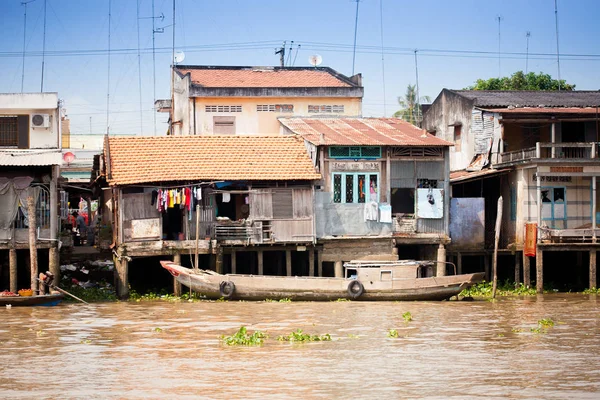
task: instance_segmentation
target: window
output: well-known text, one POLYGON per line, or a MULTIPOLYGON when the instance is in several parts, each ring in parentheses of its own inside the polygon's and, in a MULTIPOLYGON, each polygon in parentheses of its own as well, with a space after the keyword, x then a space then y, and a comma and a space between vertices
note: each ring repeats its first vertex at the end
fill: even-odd
POLYGON ((432 179, 417 179, 417 187, 420 188, 437 188, 438 186, 438 180, 432 179))
POLYGON ((219 117, 215 116, 213 119, 213 133, 219 135, 235 135, 235 117, 219 117))
POLYGON ((272 104, 268 105, 257 105, 257 111, 260 112, 272 112, 285 113, 289 113, 293 112, 293 105, 291 104, 272 104))
POLYGON ((205 112, 212 112, 210 113, 216 112, 220 113, 231 112, 242 112, 242 106, 240 105, 235 105, 231 106, 225 105, 206 105, 205 108, 205 112))
POLYGON ((333 173, 333 201, 336 203, 364 203, 368 201, 379 201, 379 173, 366 173, 362 172, 354 173, 336 173, 333 173))
POLYGON ((14 116, 4 116, 0 118, 0 146, 18 146, 18 117, 14 116))
POLYGON ((546 221, 553 221, 549 224, 551 228, 560 229, 565 229, 567 217, 566 212, 566 187, 541 187, 541 205, 542 219, 546 221))
POLYGON ((308 108, 308 113, 343 113, 344 111, 344 105, 309 105, 308 108))
POLYGON ((352 159, 361 158, 363 159, 368 158, 381 158, 381 147, 375 146, 330 146, 329 149, 329 158, 348 158, 352 159))
POLYGON ((461 139, 462 125, 455 125, 454 128, 454 141, 455 145, 454 149, 456 153, 461 151, 461 139))

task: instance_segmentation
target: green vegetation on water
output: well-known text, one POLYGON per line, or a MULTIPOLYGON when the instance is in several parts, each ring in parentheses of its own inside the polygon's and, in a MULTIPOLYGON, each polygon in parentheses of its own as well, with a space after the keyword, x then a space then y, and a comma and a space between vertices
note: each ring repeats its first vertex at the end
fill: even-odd
MULTIPOLYGON (((521 283, 516 288, 513 282, 508 281, 498 282, 496 296, 531 296, 536 295, 536 288, 526 286, 521 283)), ((469 288, 463 290, 459 295, 465 297, 492 297, 493 283, 491 282, 482 282, 477 284, 476 284, 469 288)))
POLYGON ((265 339, 268 337, 265 332, 259 331, 255 331, 254 333, 250 334, 245 326, 241 326, 237 332, 231 336, 222 335, 221 340, 225 345, 232 346, 258 346, 263 344, 265 339))
MULTIPOLYGON (((66 287, 61 287, 62 289, 75 296, 76 296, 89 303, 93 302, 97 302, 116 301, 117 299, 116 295, 114 290, 100 287, 92 288, 83 288, 77 285, 66 287)), ((65 294, 64 301, 67 302, 79 302, 71 297, 65 294)))
POLYGON ((276 338, 280 341, 299 342, 304 342, 325 341, 332 341, 330 334, 318 335, 313 335, 305 333, 300 329, 296 330, 298 331, 292 332, 288 335, 281 335, 276 338))
POLYGON ((583 292, 583 294, 600 294, 600 288, 588 288, 590 289, 585 289, 583 292))
POLYGON ((411 322, 413 320, 412 315, 411 313, 407 311, 408 312, 403 313, 402 316, 405 322, 406 323, 411 322))
POLYGON ((398 338, 399 336, 399 334, 397 330, 395 329, 389 329, 387 336, 390 338, 398 338))

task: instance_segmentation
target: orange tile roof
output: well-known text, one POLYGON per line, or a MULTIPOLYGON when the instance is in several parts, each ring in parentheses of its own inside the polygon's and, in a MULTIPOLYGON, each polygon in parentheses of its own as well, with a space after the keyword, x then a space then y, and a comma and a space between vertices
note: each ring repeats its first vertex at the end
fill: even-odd
POLYGON ((275 180, 314 180, 322 178, 316 171, 308 155, 302 139, 290 136, 206 136, 131 137, 127 138, 109 138, 110 169, 111 175, 108 180, 110 185, 123 185, 149 182, 238 180, 256 181, 275 180))
POLYGON ((395 118, 279 118, 280 123, 293 132, 300 135, 308 141, 316 145, 371 145, 380 146, 384 145, 399 146, 452 146, 453 144, 436 137, 417 127, 403 120, 395 118))
POLYGON ((176 69, 181 75, 190 74, 192 84, 210 88, 292 88, 315 87, 350 87, 357 86, 348 82, 346 77, 342 77, 330 68, 276 68, 242 67, 235 68, 229 67, 188 67, 183 66, 176 69))

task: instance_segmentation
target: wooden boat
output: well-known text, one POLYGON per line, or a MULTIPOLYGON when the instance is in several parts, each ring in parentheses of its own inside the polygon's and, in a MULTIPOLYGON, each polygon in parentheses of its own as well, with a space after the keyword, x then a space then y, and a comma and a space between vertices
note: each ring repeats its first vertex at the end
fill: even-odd
POLYGON ((0 296, 0 307, 8 306, 55 306, 59 304, 65 296, 61 293, 55 293, 57 294, 52 294, 29 296, 0 296))
POLYGON ((404 260, 400 261, 354 261, 344 264, 345 278, 311 277, 298 277, 228 274, 224 275, 208 270, 197 270, 186 268, 169 261, 161 261, 161 265, 175 277, 178 282, 211 299, 230 299, 259 300, 288 298, 293 300, 324 301, 340 299, 393 301, 406 300, 444 300, 458 294, 464 289, 483 280, 484 273, 453 275, 438 277, 433 276, 435 261, 426 261, 404 260))

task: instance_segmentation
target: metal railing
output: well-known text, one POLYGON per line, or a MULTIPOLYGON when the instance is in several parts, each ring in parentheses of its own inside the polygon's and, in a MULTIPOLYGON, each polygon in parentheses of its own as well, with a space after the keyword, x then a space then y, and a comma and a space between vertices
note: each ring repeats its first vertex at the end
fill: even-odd
POLYGON ((600 158, 598 151, 598 146, 600 143, 595 142, 587 143, 568 143, 570 142, 556 143, 538 142, 535 147, 526 148, 514 151, 499 153, 499 164, 527 161, 533 159, 595 159, 600 158))
MULTIPOLYGON (((51 208, 49 191, 46 187, 39 185, 40 190, 36 206, 36 223, 38 227, 45 229, 50 228, 50 212, 51 208)), ((14 222, 14 229, 25 229, 29 227, 28 221, 22 208, 20 206, 14 222)))

